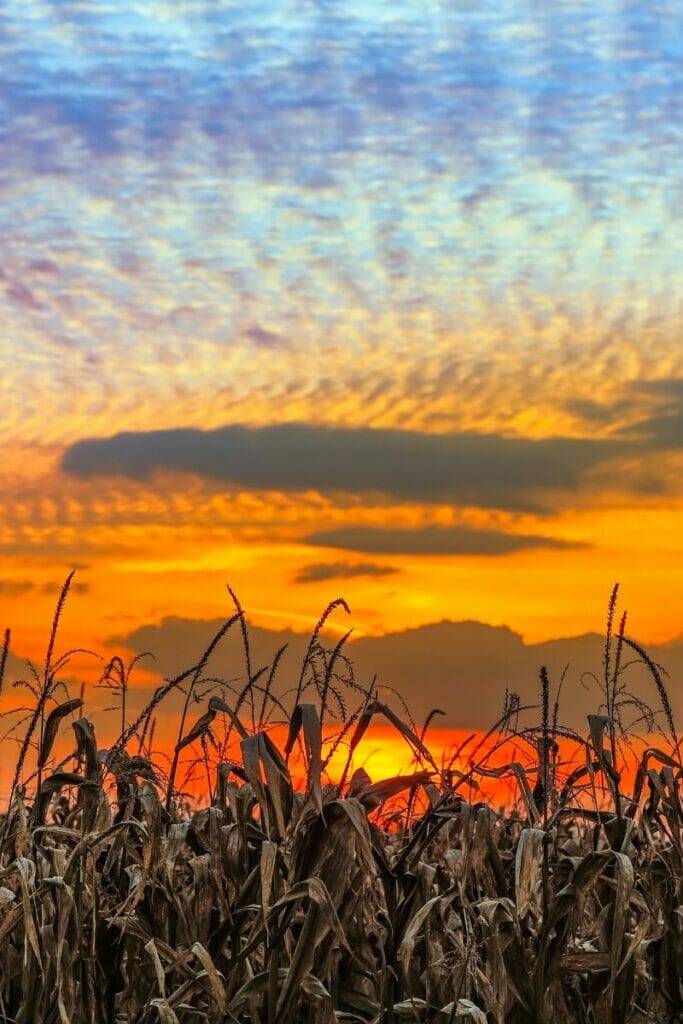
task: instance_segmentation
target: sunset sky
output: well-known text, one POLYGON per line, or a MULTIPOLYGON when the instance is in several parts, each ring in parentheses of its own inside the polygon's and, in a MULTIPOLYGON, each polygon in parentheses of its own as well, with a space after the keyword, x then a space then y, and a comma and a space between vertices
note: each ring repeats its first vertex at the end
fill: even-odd
MULTIPOLYGON (((422 638, 412 661, 430 675, 430 657, 461 674, 472 650, 487 650, 489 637, 505 638, 500 663, 532 671, 535 644, 601 631, 610 587, 619 579, 632 634, 679 657, 683 618, 683 10, 675 3, 502 0, 468 2, 283 0, 14 1, 0 12, 0 345, 1 349, 0 626, 12 626, 13 666, 44 653, 58 586, 73 567, 78 569, 63 626, 63 644, 132 654, 153 644, 165 669, 171 648, 185 669, 199 651, 178 646, 174 633, 200 638, 230 612, 229 582, 261 634, 308 633, 328 601, 342 594, 353 612, 333 619, 338 629, 353 627, 369 674, 373 659, 420 705, 422 681, 406 679, 404 659, 386 644, 422 638), (502 627, 473 638, 461 632, 405 632, 444 621, 502 627)), ((496 678, 480 708, 474 690, 464 706, 446 685, 437 694, 452 726, 484 726, 506 681, 496 678)))

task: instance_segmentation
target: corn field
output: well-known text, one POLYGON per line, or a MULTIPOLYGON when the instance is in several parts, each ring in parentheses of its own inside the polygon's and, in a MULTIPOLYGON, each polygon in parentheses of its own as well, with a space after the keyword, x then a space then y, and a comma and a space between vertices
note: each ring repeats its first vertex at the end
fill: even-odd
POLYGON ((60 594, 44 668, 31 679, 32 711, 22 722, 16 767, 0 832, 0 1021, 21 1024, 194 1024, 209 1022, 389 1024, 414 1021, 504 1024, 610 1024, 683 1021, 683 865, 679 744, 660 670, 614 620, 616 588, 608 612, 602 701, 580 737, 562 729, 544 670, 539 677, 538 725, 521 727, 519 698, 507 693, 500 721, 449 765, 436 763, 429 750, 427 721, 423 730, 355 681, 341 640, 332 648, 321 643, 322 627, 340 601, 330 604, 313 633, 300 676, 287 698, 275 695, 276 666, 253 672, 244 613, 239 605, 213 644, 233 625, 243 633, 246 666, 244 687, 234 692, 203 678, 211 647, 190 670, 164 683, 133 721, 126 706, 129 670, 114 658, 103 677, 119 699, 120 736, 109 748, 100 750, 80 698, 65 696, 59 679, 69 656, 55 657, 56 633, 71 577, 60 594), (373 782, 352 760, 370 724, 378 716, 391 723, 415 756, 414 772, 373 782), (152 748, 155 710, 173 689, 186 697, 172 758, 162 764, 152 748), (622 654, 628 649, 647 662, 662 701, 655 713, 627 690, 622 654), (634 699, 650 728, 649 746, 640 747, 626 793, 623 766, 635 748, 623 718, 634 699), (473 786, 494 776, 513 779, 518 799, 496 811, 473 786), (208 778, 205 806, 189 806, 181 779, 186 755, 208 778), (512 741, 530 757, 491 767, 491 749, 512 741), (346 769, 334 781, 327 770, 332 750, 347 751, 346 769), (287 739, 278 747, 272 734, 273 715, 287 723, 287 739), (568 764, 559 753, 570 741, 581 754, 568 764), (195 722, 186 721, 200 694, 203 711, 195 722), (55 753, 71 732, 67 756, 55 753))

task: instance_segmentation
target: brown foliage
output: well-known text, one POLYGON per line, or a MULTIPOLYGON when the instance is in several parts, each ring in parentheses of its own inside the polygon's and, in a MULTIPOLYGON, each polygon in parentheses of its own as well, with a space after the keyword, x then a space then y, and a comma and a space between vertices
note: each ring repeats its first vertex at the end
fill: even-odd
MULTIPOLYGON (((325 653, 316 629, 296 691, 286 748, 281 753, 263 726, 273 675, 261 691, 248 665, 252 690, 232 704, 215 694, 188 732, 181 732, 168 782, 144 744, 150 709, 124 730, 110 750, 97 752, 93 728, 85 718, 73 723, 78 749, 69 761, 48 768, 59 728, 82 700, 55 701, 54 624, 48 658, 5 818, 0 851, 0 1020, 24 1024, 194 1024, 199 1021, 274 1024, 423 1021, 504 1024, 612 1024, 673 1020, 683 1012, 683 874, 681 770, 676 751, 650 746, 642 754, 631 795, 622 793, 619 759, 620 666, 611 677, 608 633, 605 682, 611 712, 591 716, 582 767, 558 765, 557 716, 550 720, 548 674, 542 673, 541 725, 509 732, 520 702, 508 697, 497 734, 531 749, 533 761, 489 768, 490 746, 471 748, 467 771, 436 763, 414 727, 349 678, 340 681, 333 668, 341 659, 341 644, 325 653), (390 720, 416 756, 414 773, 373 782, 361 768, 335 787, 325 778, 326 751, 343 741, 352 753, 376 713, 390 720), (173 783, 180 755, 199 746, 211 778, 211 804, 189 813, 173 783), (496 813, 484 802, 472 802, 476 781, 508 773, 519 785, 517 806, 496 813), (213 735, 219 721, 239 742, 240 760, 211 762, 207 752, 229 749, 213 735), (339 708, 339 736, 324 740, 320 716, 339 708), (307 781, 297 790, 289 768, 298 743, 307 781), (23 773, 32 749, 38 771, 26 780, 23 773), (349 692, 362 698, 355 712, 345 708, 349 692), (237 712, 252 707, 251 730, 237 712), (137 737, 138 754, 125 749, 137 737)), ((206 656, 191 670, 164 685, 151 707, 173 686, 199 687, 206 656)), ((239 609, 246 655, 249 651, 244 615, 239 609)))

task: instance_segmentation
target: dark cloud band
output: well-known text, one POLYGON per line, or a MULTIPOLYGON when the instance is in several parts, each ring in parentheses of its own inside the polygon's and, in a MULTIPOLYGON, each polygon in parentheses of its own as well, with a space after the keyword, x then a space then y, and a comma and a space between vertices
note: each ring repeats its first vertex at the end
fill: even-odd
POLYGON ((413 529, 353 526, 312 533, 306 539, 307 544, 380 555, 436 555, 489 556, 502 555, 523 550, 542 548, 562 549, 581 547, 577 543, 536 535, 516 535, 499 531, 460 526, 445 527, 429 526, 413 529))
POLYGON ((160 470, 196 473, 251 489, 295 491, 349 492, 357 494, 382 493, 401 500, 454 502, 492 508, 538 511, 544 504, 543 493, 576 488, 584 471, 621 453, 627 445, 616 441, 562 438, 535 440, 488 434, 461 433, 442 435, 385 429, 323 427, 301 424, 286 424, 255 428, 233 425, 209 431, 189 429, 120 433, 110 438, 80 440, 65 452, 63 470, 80 476, 117 475, 143 479, 160 470))

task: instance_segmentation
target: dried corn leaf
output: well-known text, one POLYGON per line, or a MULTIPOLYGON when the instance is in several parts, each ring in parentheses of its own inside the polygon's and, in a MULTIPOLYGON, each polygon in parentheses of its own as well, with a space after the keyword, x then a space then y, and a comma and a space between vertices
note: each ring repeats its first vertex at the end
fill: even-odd
POLYGON ((368 781, 360 785, 355 772, 351 781, 352 785, 349 791, 349 796, 353 796, 357 799, 369 810, 376 808, 383 802, 407 789, 426 783, 433 774, 427 770, 409 775, 398 775, 372 783, 365 772, 368 781))
POLYGON ((223 982, 206 948, 200 942, 195 942, 191 948, 193 955, 198 959, 202 966, 209 983, 209 987, 213 1003, 217 1012, 222 1015, 226 1005, 226 994, 223 982))
POLYGON ((227 714, 232 724, 235 728, 242 739, 244 739, 249 735, 246 729, 236 713, 223 699, 213 696, 209 702, 209 711, 215 712, 221 712, 227 714))
POLYGON ((532 912, 536 917, 540 913, 541 905, 541 899, 540 895, 543 853, 545 834, 543 830, 535 828, 527 828, 522 830, 518 841, 515 860, 515 895, 518 915, 521 919, 532 912))
POLYGON ((217 714, 217 708, 209 708, 196 722, 187 734, 177 743, 175 749, 177 753, 191 744, 196 740, 206 735, 217 714))
POLYGON ((264 922, 268 929, 268 919, 271 903, 271 898, 277 855, 277 844, 266 840, 262 843, 260 863, 261 904, 264 922))
POLYGON ((409 922, 399 946, 399 958, 404 976, 408 976, 410 961, 413 955, 416 942, 423 925, 431 911, 442 901, 443 897, 436 895, 421 906, 409 922))
POLYGON ((84 718, 80 718, 73 723, 73 727, 78 745, 78 756, 80 761, 85 763, 86 775, 89 781, 99 783, 101 774, 101 763, 97 748, 96 740, 93 726, 91 722, 84 718))
POLYGON ((55 742, 61 720, 82 706, 82 701, 79 699, 70 699, 58 705, 49 714, 45 723, 42 742, 39 753, 37 764, 39 768, 43 768, 47 762, 55 742))
POLYGON ((588 718, 589 728, 592 744, 599 761, 604 762, 606 753, 604 745, 604 737, 606 728, 611 725, 611 719, 608 715, 600 714, 591 714, 587 716, 588 718))
POLYGON ((455 1003, 450 1003, 442 1008, 441 1013, 458 1020, 468 1020, 476 1024, 487 1024, 487 1016, 484 1011, 469 999, 461 998, 455 1003))
MULTIPOLYGON (((364 729, 375 714, 381 714, 394 726, 412 748, 420 760, 428 762, 438 772, 437 766, 429 750, 417 735, 388 705, 376 700, 367 706, 361 720, 368 719, 364 729)), ((358 732, 360 725, 360 720, 356 731, 358 732)))
POLYGON ((629 910, 629 903, 635 880, 633 866, 630 860, 625 854, 615 851, 613 855, 615 859, 616 889, 613 905, 613 913, 610 937, 610 964, 611 984, 614 984, 622 962, 622 949, 627 917, 629 910))

